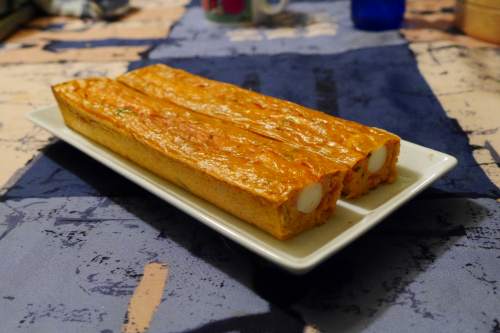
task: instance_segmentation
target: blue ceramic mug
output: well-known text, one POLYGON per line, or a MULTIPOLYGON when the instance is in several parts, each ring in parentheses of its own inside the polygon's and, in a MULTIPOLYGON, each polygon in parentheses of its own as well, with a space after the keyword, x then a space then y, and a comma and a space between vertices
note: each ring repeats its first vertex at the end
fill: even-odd
POLYGON ((403 19, 405 8, 405 0, 351 0, 351 18, 356 28, 364 30, 381 30, 396 29, 400 27, 403 19))

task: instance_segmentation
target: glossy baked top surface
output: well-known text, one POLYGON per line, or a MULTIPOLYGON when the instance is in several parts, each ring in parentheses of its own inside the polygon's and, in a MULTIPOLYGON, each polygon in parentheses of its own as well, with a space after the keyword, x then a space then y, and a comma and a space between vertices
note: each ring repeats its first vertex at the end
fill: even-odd
POLYGON ((195 167, 223 181, 245 189, 276 202, 281 202, 287 199, 290 193, 312 182, 316 182, 322 175, 345 170, 341 166, 320 156, 289 145, 284 144, 241 129, 227 122, 190 111, 174 104, 153 99, 136 92, 113 80, 99 79, 76 80, 54 86, 54 93, 81 111, 89 113, 104 124, 119 130, 125 135, 131 136, 155 149, 195 167))
POLYGON ((352 166, 364 155, 390 141, 399 141, 398 137, 385 131, 335 117, 283 100, 263 95, 229 84, 211 80, 163 65, 153 65, 130 72, 121 76, 119 80, 136 89, 142 91, 151 96, 167 99, 194 110, 230 120, 259 133, 287 142, 291 142, 313 148, 347 165, 352 166))

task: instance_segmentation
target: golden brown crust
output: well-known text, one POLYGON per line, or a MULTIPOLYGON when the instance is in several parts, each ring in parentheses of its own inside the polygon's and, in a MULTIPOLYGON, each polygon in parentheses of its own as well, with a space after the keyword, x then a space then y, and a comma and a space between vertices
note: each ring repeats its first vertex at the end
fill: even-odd
POLYGON ((395 135, 380 129, 365 126, 355 122, 338 118, 286 101, 249 91, 230 84, 214 81, 163 65, 153 65, 129 72, 119 77, 118 80, 137 90, 150 96, 170 101, 198 112, 229 121, 260 134, 291 144, 296 144, 321 154, 339 163, 346 165, 350 170, 345 180, 344 193, 349 197, 357 197, 380 183, 393 180, 396 175, 396 165, 400 139, 395 135), (367 159, 372 152, 384 145, 388 148, 389 157, 383 168, 379 172, 371 173, 367 171, 367 159))
POLYGON ((65 120, 68 126, 161 176, 243 219, 252 223, 281 239, 287 238, 324 221, 333 213, 345 170, 341 167, 317 155, 260 136, 238 128, 226 122, 189 111, 176 105, 151 99, 132 90, 114 81, 106 79, 87 79, 68 82, 54 86, 53 90, 65 120), (324 196, 318 208, 309 215, 296 210, 297 195, 305 185, 318 181, 323 184, 324 196))

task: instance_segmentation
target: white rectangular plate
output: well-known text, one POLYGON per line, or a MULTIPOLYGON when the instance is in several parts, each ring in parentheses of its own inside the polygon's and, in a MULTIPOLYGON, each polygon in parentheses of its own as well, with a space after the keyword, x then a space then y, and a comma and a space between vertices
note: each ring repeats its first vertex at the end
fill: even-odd
POLYGON ((393 184, 380 186, 375 190, 359 199, 346 201, 340 199, 335 215, 325 224, 308 231, 288 241, 280 241, 234 216, 147 171, 130 161, 95 143, 65 126, 57 106, 35 111, 29 114, 29 119, 71 145, 196 219, 250 250, 294 273, 305 273, 359 237, 456 165, 457 160, 452 156, 405 141, 401 141, 401 151, 398 164, 399 179, 393 184))

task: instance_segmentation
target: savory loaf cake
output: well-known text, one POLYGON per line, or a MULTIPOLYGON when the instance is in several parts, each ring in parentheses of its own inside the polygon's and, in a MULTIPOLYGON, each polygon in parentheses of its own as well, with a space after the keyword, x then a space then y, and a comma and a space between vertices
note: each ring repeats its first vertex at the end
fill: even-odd
POLYGON ((119 81, 147 95, 172 102, 200 113, 232 122, 241 127, 271 138, 285 142, 302 146, 319 153, 332 160, 345 165, 349 169, 344 181, 343 194, 350 198, 355 198, 384 182, 393 182, 396 177, 396 164, 399 153, 400 141, 399 137, 383 130, 362 125, 358 123, 338 118, 286 101, 256 93, 233 85, 207 79, 184 71, 159 64, 135 70, 118 77, 119 81))
POLYGON ((228 122, 191 111, 175 104, 151 98, 137 92, 116 81, 103 78, 94 78, 67 82, 53 86, 53 92, 60 107, 65 123, 71 128, 169 181, 188 190, 227 211, 255 225, 280 239, 287 239, 315 225, 325 222, 334 211, 345 173, 345 167, 316 154, 259 135, 242 129, 228 122))

